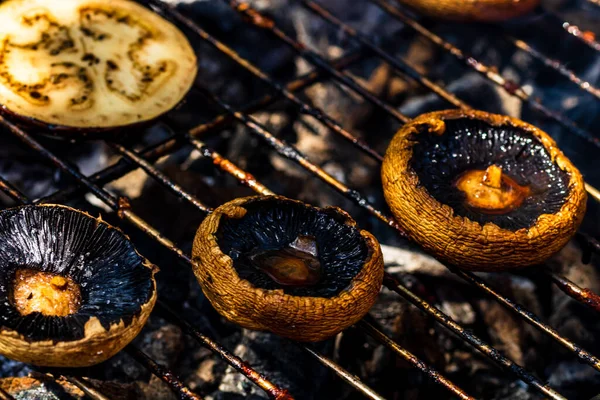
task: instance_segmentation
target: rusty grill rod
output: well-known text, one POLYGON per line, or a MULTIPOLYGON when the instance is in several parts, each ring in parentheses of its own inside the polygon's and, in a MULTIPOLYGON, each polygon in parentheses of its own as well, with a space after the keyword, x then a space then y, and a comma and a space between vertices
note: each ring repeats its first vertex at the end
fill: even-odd
POLYGON ((579 27, 568 22, 562 22, 562 19, 557 16, 553 16, 561 23, 562 28, 568 33, 574 37, 587 45, 594 50, 600 52, 600 44, 595 39, 595 35, 588 32, 582 31, 579 27))
POLYGON ((371 92, 363 87, 345 71, 340 71, 336 70, 330 66, 329 62, 317 53, 311 50, 303 43, 294 39, 278 28, 274 21, 264 16, 251 7, 248 3, 235 0, 222 0, 227 4, 253 26, 267 31, 294 50, 301 58, 313 65, 326 71, 337 82, 361 96, 374 105, 382 109, 388 114, 400 122, 405 123, 409 121, 409 117, 399 112, 397 109, 382 101, 371 92))
MULTIPOLYGON (((216 39, 201 28, 190 19, 177 11, 174 6, 168 4, 157 0, 138 0, 145 3, 149 3, 157 7, 157 9, 173 17, 191 30, 203 40, 227 56, 233 61, 244 68, 259 79, 267 84, 298 107, 301 112, 318 120, 334 132, 338 133, 351 142, 356 140, 353 135, 320 109, 309 105, 303 101, 282 85, 271 79, 268 75, 251 63, 237 54, 235 51, 216 39)), ((360 140, 357 145, 364 144, 360 140)), ((369 146, 365 145, 365 152, 369 146)))
POLYGON ((399 20, 413 29, 434 44, 442 49, 498 86, 503 88, 510 95, 516 97, 528 104, 534 109, 542 114, 558 123, 570 131, 596 146, 600 148, 600 139, 595 137, 587 131, 581 128, 571 120, 557 111, 551 110, 546 107, 539 101, 530 95, 520 86, 516 82, 505 78, 497 72, 497 68, 488 66, 478 61, 473 57, 468 55, 458 48, 426 28, 415 20, 404 14, 401 10, 384 0, 369 0, 399 20))
POLYGON ((157 169, 148 161, 139 155, 134 151, 126 149, 125 147, 117 143, 110 143, 110 146, 124 157, 133 162, 162 185, 172 189, 176 192, 178 196, 186 200, 203 213, 210 213, 210 208, 203 204, 199 199, 183 190, 183 188, 171 180, 163 173, 157 169))
POLYGON ((555 330, 541 321, 539 317, 522 306, 503 296, 489 286, 481 279, 475 275, 455 268, 453 272, 495 298, 506 307, 527 320, 528 322, 549 335, 565 347, 576 354, 580 359, 600 372, 600 360, 568 339, 563 337, 555 330))
POLYGON ((29 199, 21 192, 9 182, 0 176, 0 190, 12 199, 17 203, 29 204, 29 199))
POLYGON ((573 71, 568 68, 558 60, 550 58, 537 50, 524 41, 507 35, 507 39, 517 48, 525 52, 532 57, 542 62, 546 66, 556 71, 560 74, 567 78, 581 89, 592 95, 597 99, 600 99, 600 90, 589 82, 582 79, 573 71))
POLYGON ((365 396, 373 400, 385 400, 385 398, 381 396, 372 389, 364 384, 356 375, 352 374, 345 370, 338 367, 338 365, 328 358, 316 352, 307 346, 302 346, 304 350, 324 365, 328 367, 332 370, 342 379, 353 386, 359 386, 364 387, 362 391, 365 396))
MULTIPOLYGON (((378 341, 382 342, 388 348, 398 353, 399 352, 403 354, 404 358, 411 360, 411 362, 416 363, 418 368, 429 376, 433 376, 434 380, 446 386, 454 387, 454 385, 444 377, 440 375, 418 359, 415 355, 400 347, 393 341, 385 335, 371 323, 364 319, 355 324, 359 327, 367 332, 367 333, 378 341)), ((452 392, 459 398, 465 400, 467 399, 473 399, 459 389, 452 392)), ((563 398, 560 396, 556 398, 563 398)))
POLYGON ((394 220, 388 218, 380 211, 375 208, 363 195, 340 182, 316 165, 309 161, 309 159, 293 146, 279 139, 272 134, 253 117, 235 110, 229 105, 223 102, 209 90, 197 83, 195 88, 209 99, 229 113, 237 120, 243 124, 273 147, 278 153, 300 165, 312 174, 324 181, 346 197, 351 199, 360 206, 366 209, 372 214, 389 225, 395 227, 404 236, 406 235, 397 224, 394 220))
POLYGON ((85 380, 85 379, 72 376, 62 376, 62 378, 66 380, 75 386, 83 392, 89 398, 93 400, 110 400, 109 398, 90 386, 85 380))
POLYGON ((547 273, 557 285, 566 293, 571 295, 572 297, 581 298, 583 303, 587 305, 596 311, 600 313, 600 296, 595 293, 587 288, 582 288, 577 285, 565 277, 559 275, 550 271, 546 271, 547 273))
POLYGON ((202 397, 193 392, 171 371, 155 361, 145 353, 135 346, 130 344, 124 349, 128 354, 138 362, 148 368, 157 376, 171 387, 174 392, 178 394, 180 399, 185 400, 202 400, 202 397))
POLYGON ((155 309, 164 317, 180 327, 186 333, 191 336, 197 341, 218 355, 232 367, 253 382, 268 394, 271 399, 278 400, 293 400, 293 398, 287 390, 280 388, 269 380, 266 376, 256 371, 247 363, 224 348, 218 343, 202 333, 185 319, 181 317, 167 304, 159 300, 156 305, 155 309))
POLYGON ((470 109, 471 107, 451 93, 439 85, 433 82, 421 74, 404 59, 394 57, 378 46, 370 39, 366 35, 344 23, 323 6, 311 0, 300 0, 301 4, 306 8, 322 18, 335 27, 341 30, 384 60, 396 70, 406 75, 448 102, 458 108, 465 109, 470 109))
MULTIPOLYGON (((365 199, 360 193, 349 188, 309 161, 305 156, 292 146, 275 137, 251 117, 233 110, 228 104, 224 103, 213 93, 196 85, 197 88, 213 102, 234 116, 239 121, 264 140, 281 155, 299 164, 308 171, 346 196, 390 226, 396 229, 401 236, 407 235, 392 218, 386 216, 366 201, 359 201, 355 199, 365 199)), ((562 336, 552 328, 544 324, 532 313, 520 306, 516 306, 511 300, 493 291, 496 299, 555 339, 576 354, 579 358, 600 371, 600 360, 562 336)), ((466 276, 474 278, 473 283, 485 290, 487 285, 469 272, 451 270, 462 277, 466 276)))
MULTIPOLYGON (((60 169, 64 171, 82 183, 93 193, 103 194, 103 198, 109 199, 115 206, 107 202, 105 203, 118 211, 119 217, 127 220, 191 265, 191 258, 141 218, 131 211, 129 203, 120 199, 116 200, 112 194, 93 184, 85 177, 58 158, 18 127, 0 116, 0 123, 6 126, 13 134, 49 160, 60 169)), ((169 384, 172 390, 184 398, 194 398, 186 396, 190 393, 194 395, 189 388, 185 387, 169 370, 155 362, 130 344, 126 350, 139 362, 144 364, 154 373, 162 380, 169 384)), ((183 196, 183 189, 173 183, 162 182, 170 189, 184 198, 191 198, 191 195, 183 196)), ((278 399, 291 399, 291 397, 285 397, 285 391, 265 381, 263 386, 271 386, 270 394, 280 392, 282 396, 278 399)), ((364 385, 353 386, 359 390, 363 390, 364 385)), ((260 374, 256 373, 254 378, 260 380, 260 374)), ((453 387, 448 389, 453 391, 461 389, 453 387)), ((338 366, 336 371, 343 371, 342 367, 338 366)), ((219 354, 227 358, 225 353, 221 352, 219 354)), ((219 351, 219 346, 214 349, 219 351)), ((356 382, 352 381, 348 382, 352 384, 356 382)), ((406 360, 412 362, 411 358, 406 360)), ((156 173, 151 176, 158 176, 156 173)), ((440 374, 436 372, 436 376, 440 374)))

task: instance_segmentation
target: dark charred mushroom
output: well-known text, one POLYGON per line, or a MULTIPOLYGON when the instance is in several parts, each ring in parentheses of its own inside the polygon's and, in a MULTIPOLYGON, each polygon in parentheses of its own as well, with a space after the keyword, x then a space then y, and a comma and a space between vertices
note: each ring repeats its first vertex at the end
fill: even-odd
POLYGON ((238 198, 219 207, 203 221, 197 233, 193 248, 194 270, 205 294, 217 311, 230 320, 246 328, 269 331, 300 341, 319 341, 332 336, 355 323, 365 315, 374 303, 381 287, 383 276, 383 261, 379 244, 371 234, 358 228, 349 215, 340 209, 332 207, 321 209, 296 201, 277 196, 238 198))
POLYGON ((147 9, 129 0, 70 0, 66 1, 44 0, 9 0, 0 5, 0 104, 6 113, 29 123, 43 126, 53 132, 80 133, 97 130, 101 132, 150 120, 168 111, 180 102, 192 85, 196 74, 196 58, 193 50, 183 34, 174 25, 147 9))
POLYGON ((156 300, 155 268, 139 255, 123 233, 104 222, 76 209, 55 205, 18 207, 0 212, 0 354, 13 359, 42 366, 75 367, 94 365, 112 357, 137 335, 147 320, 156 300))
POLYGON ((563 247, 576 231, 584 216, 587 196, 581 174, 562 153, 551 138, 538 128, 514 118, 477 111, 450 110, 422 115, 401 128, 392 141, 387 151, 382 168, 382 177, 385 197, 397 221, 415 240, 441 260, 465 269, 478 270, 499 270, 538 264, 563 247))
POLYGON ((496 22, 510 19, 530 12, 539 4, 541 0, 434 0, 398 0, 401 2, 421 13, 431 17, 448 20, 469 22, 473 21, 486 22, 496 22))

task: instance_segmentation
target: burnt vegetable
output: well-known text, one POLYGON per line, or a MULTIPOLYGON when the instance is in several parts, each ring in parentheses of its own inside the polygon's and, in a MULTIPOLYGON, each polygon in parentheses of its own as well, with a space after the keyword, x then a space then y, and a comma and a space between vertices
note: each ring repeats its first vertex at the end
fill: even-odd
POLYGON ((217 311, 230 320, 246 328, 269 331, 300 341, 319 341, 334 335, 361 319, 374 303, 381 287, 383 276, 383 262, 379 244, 371 234, 356 227, 356 223, 342 210, 332 207, 321 209, 293 200, 277 196, 259 196, 236 199, 219 207, 203 221, 197 233, 193 248, 194 271, 205 294, 217 311))
POLYGON ((448 20, 470 22, 497 22, 513 18, 530 12, 539 5, 540 0, 436 0, 398 0, 402 3, 407 5, 425 15, 436 18, 448 20))
POLYGON ((183 98, 193 83, 196 73, 196 56, 184 35, 174 25, 147 9, 129 0, 9 0, 0 4, 0 103, 5 112, 22 120, 49 128, 54 132, 85 133, 83 128, 102 131, 130 125, 153 119, 171 109, 183 98))
POLYGON ((42 366, 79 367, 97 364, 113 356, 137 335, 147 320, 156 300, 155 268, 139 255, 124 234, 101 220, 71 208, 55 205, 14 207, 0 212, 0 354, 16 360, 42 366))
POLYGON ((397 221, 416 241, 443 261, 470 270, 500 270, 539 264, 562 248, 575 233, 584 216, 587 198, 582 176, 557 147, 555 142, 545 133, 536 127, 514 118, 477 111, 451 110, 424 114, 402 127, 393 139, 386 153, 382 169, 382 177, 385 197, 397 221))

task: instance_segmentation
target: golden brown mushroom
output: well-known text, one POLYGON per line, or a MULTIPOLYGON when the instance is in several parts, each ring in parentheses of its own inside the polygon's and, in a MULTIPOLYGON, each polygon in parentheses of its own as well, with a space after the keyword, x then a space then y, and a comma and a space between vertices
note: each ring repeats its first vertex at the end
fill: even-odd
POLYGON ((531 12, 535 7, 539 5, 540 0, 398 0, 402 3, 425 15, 436 18, 448 20, 469 22, 473 21, 484 22, 496 22, 510 19, 531 12))
POLYGON ((358 228, 349 215, 338 208, 330 207, 321 209, 293 200, 277 196, 259 196, 236 199, 219 207, 203 221, 197 233, 193 248, 194 271, 205 294, 217 311, 228 319, 246 328, 269 331, 300 341, 319 341, 332 336, 360 320, 374 304, 381 287, 383 276, 383 261, 379 244, 371 234, 358 228))
POLYGON ((540 263, 562 248, 575 233, 584 216, 587 196, 581 174, 562 153, 551 138, 538 128, 514 118, 477 111, 450 110, 421 115, 401 128, 392 141, 386 153, 382 168, 382 178, 385 197, 396 219, 412 238, 441 260, 465 269, 486 271, 528 266, 540 263))
POLYGON ((173 25, 150 10, 132 1, 124 0, 9 0, 0 4, 0 110, 25 122, 43 126, 55 133, 85 134, 91 130, 101 132, 150 120, 170 110, 180 102, 193 84, 196 73, 196 60, 195 53, 183 34, 173 25))
POLYGON ((122 232, 85 213, 65 206, 45 205, 41 206, 26 206, 4 210, 0 214, 0 354, 16 360, 42 366, 79 367, 97 364, 113 356, 132 340, 142 329, 156 301, 155 267, 139 255, 122 232))

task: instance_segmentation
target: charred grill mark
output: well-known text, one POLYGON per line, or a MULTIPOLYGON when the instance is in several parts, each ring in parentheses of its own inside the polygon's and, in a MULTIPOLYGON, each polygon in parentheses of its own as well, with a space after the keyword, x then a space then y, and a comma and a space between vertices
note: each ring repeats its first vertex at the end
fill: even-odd
MULTIPOLYGON (((105 68, 104 77, 107 88, 112 92, 132 102, 140 101, 155 92, 174 72, 176 65, 172 60, 163 60, 153 65, 148 64, 143 61, 141 55, 148 42, 159 37, 159 33, 149 25, 119 10, 97 7, 84 7, 79 10, 82 29, 85 29, 84 35, 99 40, 98 31, 94 25, 111 19, 120 24, 124 24, 137 30, 139 35, 136 41, 128 45, 126 56, 131 68, 131 73, 135 78, 138 84, 133 87, 128 87, 120 77, 126 68, 124 63, 119 63, 111 58, 105 61, 105 68)), ((94 60, 94 64, 99 64, 94 60)))
POLYGON ((15 78, 9 67, 8 58, 12 52, 21 50, 30 51, 46 51, 51 58, 56 58, 62 53, 66 51, 77 53, 78 51, 67 27, 56 22, 50 15, 43 13, 39 13, 21 18, 24 26, 39 27, 42 32, 38 41, 24 44, 12 43, 10 36, 5 39, 0 50, 0 81, 14 92, 32 104, 41 106, 49 104, 51 100, 49 95, 52 91, 64 88, 70 82, 78 86, 77 94, 70 99, 69 107, 74 110, 88 109, 93 103, 92 96, 94 85, 89 76, 86 68, 71 62, 56 62, 50 64, 50 72, 48 76, 35 83, 24 83, 15 78))
POLYGON ((76 52, 74 39, 73 40, 68 27, 61 25, 53 18, 47 14, 38 13, 31 16, 24 16, 22 19, 22 24, 30 27, 39 26, 42 33, 38 41, 33 43, 21 44, 9 43, 12 47, 36 51, 40 49, 46 50, 52 56, 56 56, 65 51, 76 52))

